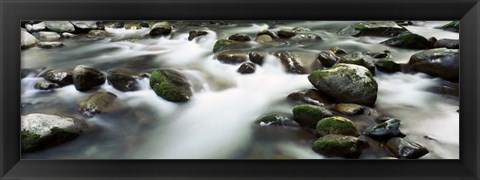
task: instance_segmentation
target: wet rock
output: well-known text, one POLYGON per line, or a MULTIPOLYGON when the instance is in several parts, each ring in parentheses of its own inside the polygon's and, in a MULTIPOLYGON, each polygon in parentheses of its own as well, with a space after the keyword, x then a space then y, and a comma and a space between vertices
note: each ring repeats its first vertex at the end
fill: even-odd
POLYGON ((228 39, 229 40, 231 40, 239 42, 244 42, 249 41, 251 40, 249 36, 245 34, 233 34, 235 35, 231 35, 228 39))
POLYGON ((283 114, 268 114, 270 115, 265 115, 256 120, 255 123, 256 124, 260 126, 267 127, 273 127, 294 128, 299 127, 299 124, 293 120, 290 116, 283 114))
POLYGON ((62 37, 67 38, 71 38, 76 37, 76 35, 71 33, 65 32, 61 34, 62 37))
POLYGON ((107 34, 108 33, 104 30, 90 30, 87 35, 87 37, 92 38, 105 37, 107 34))
POLYGON ((214 45, 213 50, 214 54, 215 53, 219 51, 224 49, 225 47, 235 43, 235 42, 231 40, 221 39, 219 41, 218 39, 214 45))
POLYGON ((104 74, 98 70, 94 68, 87 66, 83 65, 79 65, 74 68, 73 73, 73 79, 75 88, 79 91, 87 91, 95 87, 102 85, 106 80, 106 78, 104 74))
POLYGON ((377 61, 374 63, 376 67, 379 71, 390 73, 393 73, 401 71, 401 66, 395 62, 390 60, 379 60, 381 61, 377 61))
POLYGON ((426 89, 427 91, 442 95, 448 95, 452 96, 459 97, 460 93, 459 88, 459 84, 457 83, 455 83, 444 80, 441 84, 436 85, 426 89))
POLYGON ((291 40, 300 41, 309 41, 322 40, 322 39, 319 35, 311 33, 297 33, 295 36, 291 37, 291 40))
POLYGON ((46 49, 59 48, 64 46, 65 45, 61 42, 39 42, 38 45, 38 47, 46 49))
POLYGON ((283 141, 286 140, 300 140, 311 139, 315 138, 314 134, 301 128, 301 126, 296 122, 292 120, 291 115, 280 113, 274 113, 272 114, 264 115, 254 122, 253 129, 253 133, 254 137, 259 139, 263 141, 272 142, 279 140, 283 141))
POLYGON ((332 157, 356 158, 358 158, 362 153, 363 149, 368 148, 368 142, 364 141, 352 136, 347 136, 334 134, 330 134, 325 136, 321 137, 314 142, 312 149, 316 152, 325 156, 332 157))
POLYGON ((312 31, 308 28, 302 27, 295 27, 291 30, 294 30, 296 32, 303 32, 312 31))
POLYGON ((31 25, 29 24, 25 25, 25 29, 29 32, 34 32, 41 31, 46 29, 45 22, 41 22, 36 24, 31 25))
POLYGON ((394 37, 385 41, 381 42, 381 44, 385 44, 385 45, 394 47, 410 49, 425 49, 429 47, 430 46, 430 42, 424 37, 416 34, 410 33, 406 33, 394 37))
POLYGON ((408 63, 412 70, 418 72, 422 72, 430 75, 434 77, 438 77, 454 82, 459 82, 459 65, 460 61, 459 54, 459 50, 450 49, 442 48, 438 48, 436 49, 432 49, 423 51, 412 55, 408 63))
POLYGON ((78 31, 84 31, 88 32, 88 30, 96 29, 98 28, 97 23, 96 21, 70 21, 70 23, 74 25, 75 29, 78 31))
POLYGON ((439 39, 441 40, 437 40, 433 45, 433 48, 442 48, 455 49, 459 49, 459 40, 453 39, 439 39))
POLYGON ((261 65, 263 64, 265 56, 263 53, 257 51, 253 51, 248 54, 249 58, 250 61, 256 64, 261 65))
POLYGON ((185 102, 189 100, 193 95, 191 85, 184 75, 177 71, 172 69, 157 69, 152 72, 150 80, 150 85, 156 94, 166 100, 172 102, 185 102))
POLYGON ((60 87, 58 84, 54 83, 44 80, 39 80, 41 81, 37 81, 34 85, 35 90, 36 89, 43 90, 49 90, 54 89, 60 87))
POLYGON ((26 49, 32 47, 36 45, 38 41, 37 38, 36 38, 25 30, 23 29, 21 29, 21 49, 26 49))
POLYGON ((316 89, 334 99, 335 101, 343 103, 353 103, 370 106, 374 106, 377 97, 378 85, 369 70, 361 66, 350 64, 338 63, 331 68, 326 70, 317 70, 311 73, 308 77, 309 80, 316 89))
POLYGON ((134 30, 138 30, 143 28, 137 23, 128 23, 126 24, 125 24, 124 28, 127 29, 134 30))
POLYGON ((387 116, 379 116, 381 117, 377 117, 375 120, 376 123, 379 124, 380 124, 387 121, 391 119, 395 119, 394 118, 387 116))
POLYGON ((168 35, 171 33, 172 29, 171 24, 165 21, 163 22, 155 23, 152 27, 149 34, 154 37, 168 35))
POLYGON ((95 115, 95 114, 102 113, 110 111, 117 97, 116 95, 110 92, 98 92, 84 99, 80 102, 80 110, 82 114, 88 117, 91 117, 95 115))
POLYGON ((87 130, 89 126, 85 121, 73 118, 55 115, 34 113, 35 114, 29 114, 21 117, 21 153, 29 152, 46 148, 54 146, 75 139, 87 130))
POLYGON ((67 32, 74 32, 75 30, 75 28, 73 24, 72 24, 68 21, 45 21, 45 24, 46 28, 52 31, 60 33, 67 32))
POLYGON ((372 75, 375 75, 375 66, 373 62, 367 59, 360 53, 353 53, 341 57, 338 62, 341 63, 358 65, 362 66, 368 69, 372 75))
POLYGON ((390 21, 370 21, 366 22, 361 22, 350 25, 339 31, 338 34, 344 35, 359 36, 370 36, 391 37, 396 36, 404 32, 405 32, 409 31, 395 23, 396 22, 390 21))
POLYGON ((346 115, 355 115, 363 113, 364 109, 361 105, 359 105, 351 103, 341 103, 339 104, 335 104, 334 109, 339 112, 346 115))
POLYGON ((300 60, 295 57, 288 51, 279 51, 281 52, 276 52, 275 55, 281 62, 284 67, 289 73, 304 74, 306 73, 306 70, 300 60))
POLYGON ((367 52, 366 54, 374 58, 380 59, 388 57, 390 55, 390 51, 386 50, 385 50, 381 52, 367 52))
POLYGON ((237 64, 242 63, 248 60, 248 56, 245 52, 241 51, 233 50, 227 50, 219 53, 216 58, 221 62, 223 63, 232 64, 237 64))
POLYGON ((189 33, 189 35, 188 40, 190 41, 197 37, 207 35, 208 33, 208 32, 200 30, 191 30, 189 33))
POLYGON ((399 129, 400 124, 400 120, 396 119, 390 119, 386 121, 375 126, 369 130, 368 131, 367 135, 374 139, 385 141, 391 138, 396 137, 405 137, 405 136, 399 129))
POLYGON ((415 25, 415 23, 411 21, 395 21, 398 25, 403 26, 410 26, 415 25))
POLYGON ((324 106, 324 105, 329 103, 329 100, 321 94, 321 93, 314 89, 307 89, 305 90, 300 90, 292 93, 287 96, 287 99, 301 104, 309 104, 319 106, 324 106))
POLYGON ((324 118, 319 121, 318 122, 316 126, 316 131, 320 136, 324 136, 330 134, 335 134, 351 136, 357 137, 361 135, 360 134, 351 120, 338 116, 333 116, 335 117, 330 117, 324 118))
POLYGON ((116 89, 124 92, 129 91, 135 91, 141 88, 136 78, 134 78, 134 77, 124 73, 118 71, 112 70, 111 72, 110 70, 107 76, 108 83, 110 84, 116 89))
POLYGON ((262 43, 267 43, 273 41, 273 38, 271 36, 264 34, 265 35, 260 35, 256 37, 255 41, 262 43))
POLYGON ((290 38, 296 35, 296 32, 292 29, 282 29, 278 31, 277 32, 278 36, 282 38, 290 38))
POLYGON ((141 22, 137 24, 141 27, 148 28, 149 28, 150 24, 149 26, 149 23, 145 22, 141 22))
POLYGON ((396 138, 392 138, 387 142, 387 146, 391 153, 393 153, 397 158, 402 159, 417 159, 425 155, 430 152, 425 148, 423 147, 419 144, 405 140, 405 139, 398 137, 394 137, 396 138))
POLYGON ((255 64, 251 62, 244 62, 244 64, 243 62, 237 71, 238 72, 242 74, 250 74, 254 73, 256 68, 255 69, 255 64))
POLYGON ((262 35, 267 35, 271 37, 272 39, 274 38, 278 38, 278 35, 274 32, 267 30, 263 30, 259 32, 258 32, 256 36, 258 37, 262 35))
POLYGON ((56 40, 61 38, 61 35, 56 32, 42 31, 40 31, 39 34, 39 38, 43 40, 56 40))
POLYGON ((65 86, 68 85, 73 84, 73 74, 72 72, 67 70, 58 69, 56 70, 50 70, 41 75, 45 80, 55 83, 61 86, 65 86))
POLYGON ((329 51, 321 51, 318 56, 317 58, 323 66, 327 67, 331 67, 335 64, 341 59, 335 55, 332 51, 328 50, 329 51))
POLYGON ((322 107, 317 106, 308 104, 301 104, 303 105, 298 105, 296 106, 292 109, 294 120, 300 124, 302 126, 314 129, 316 128, 317 124, 320 120, 324 118, 333 116, 333 114, 328 110, 322 107))
POLYGON ((459 32, 459 30, 460 22, 458 21, 453 21, 449 23, 440 27, 440 29, 443 29, 449 31, 455 32, 459 32))
POLYGON ((116 29, 123 28, 125 27, 125 23, 123 22, 117 22, 113 23, 111 27, 116 29))
POLYGON ((340 56, 341 56, 349 54, 348 51, 345 50, 338 47, 333 47, 328 50, 332 51, 335 55, 340 56))

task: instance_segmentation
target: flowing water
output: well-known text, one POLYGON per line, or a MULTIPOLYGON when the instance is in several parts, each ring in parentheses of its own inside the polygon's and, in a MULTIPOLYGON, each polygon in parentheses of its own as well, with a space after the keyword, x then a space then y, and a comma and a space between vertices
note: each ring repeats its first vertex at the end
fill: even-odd
MULTIPOLYGON (((122 92, 105 83, 101 88, 116 94, 121 105, 120 110, 96 115, 92 118, 86 119, 93 129, 71 142, 47 149, 22 155, 22 158, 41 159, 192 159, 296 158, 319 159, 326 158, 310 150, 314 139, 307 134, 293 133, 292 138, 264 139, 255 135, 252 123, 262 115, 275 112, 290 113, 293 105, 286 101, 286 96, 293 91, 313 87, 308 80, 306 75, 290 74, 285 72, 280 62, 271 53, 275 51, 288 49, 296 52, 305 64, 313 63, 319 50, 324 50, 337 46, 352 52, 379 52, 389 48, 392 54, 393 60, 399 63, 407 63, 411 55, 419 51, 387 47, 378 43, 388 38, 339 36, 335 33, 352 22, 342 21, 332 22, 326 21, 278 22, 264 21, 244 22, 238 21, 228 25, 199 27, 193 23, 179 22, 171 35, 158 38, 148 38, 148 28, 133 30, 105 28, 111 36, 105 39, 93 40, 83 37, 62 40, 66 47, 46 50, 36 47, 21 51, 23 69, 71 69, 80 64, 88 65, 105 72, 112 68, 124 68, 136 73, 149 72, 157 68, 175 68, 185 74, 193 86, 194 95, 188 103, 179 104, 166 101, 156 95, 150 87, 148 77, 140 80, 141 90, 132 92, 122 92), (266 58, 263 66, 257 66, 256 73, 249 75, 242 75, 236 72, 238 65, 223 64, 214 58, 212 48, 217 39, 238 33, 249 34, 252 38, 258 31, 266 29, 274 30, 304 26, 324 39, 319 43, 284 44, 277 46, 267 46, 251 41, 250 48, 270 53, 266 58), (192 29, 200 29, 208 31, 207 35, 188 41, 188 31, 192 29)), ((431 93, 430 88, 442 84, 442 80, 420 73, 413 74, 403 73, 386 74, 378 71, 375 78, 379 86, 378 96, 375 109, 379 112, 402 120, 401 130, 406 134, 408 139, 423 145, 431 152, 422 158, 430 159, 459 158, 459 97, 431 93)), ((35 81, 42 79, 31 74, 21 80, 22 100, 22 115, 35 112, 65 115, 85 119, 78 111, 78 101, 94 92, 79 92, 71 85, 47 92, 34 89, 33 85, 35 81)), ((449 22, 438 22, 416 22, 417 26, 406 26, 409 31, 428 37, 459 39, 458 34, 434 28, 449 22)), ((374 148, 359 158, 379 158, 387 156, 386 152, 374 148)))

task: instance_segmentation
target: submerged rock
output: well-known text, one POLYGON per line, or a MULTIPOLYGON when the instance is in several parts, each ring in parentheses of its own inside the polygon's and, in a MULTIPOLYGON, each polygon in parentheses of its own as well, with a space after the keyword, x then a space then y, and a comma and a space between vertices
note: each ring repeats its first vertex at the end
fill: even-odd
POLYGON ((358 114, 363 113, 364 109, 362 106, 356 104, 350 103, 342 103, 338 104, 335 104, 334 109, 339 112, 346 115, 354 115, 358 114))
POLYGON ((227 39, 230 40, 241 42, 251 41, 249 40, 251 40, 249 36, 245 34, 233 34, 235 35, 232 35, 227 39))
POLYGON ((38 45, 38 47, 46 49, 59 48, 64 46, 65 45, 61 42, 39 42, 38 45))
POLYGON ((237 64, 242 63, 248 60, 248 56, 245 52, 236 50, 227 50, 219 53, 216 58, 221 62, 229 64, 237 64))
POLYGON ((46 28, 52 31, 60 33, 65 32, 74 32, 75 30, 75 28, 73 24, 72 24, 68 21, 45 21, 45 24, 46 28))
POLYGON ((165 21, 163 22, 155 23, 152 27, 149 33, 150 35, 154 37, 159 36, 169 35, 171 33, 172 29, 171 24, 165 21))
POLYGON ((54 83, 44 80, 40 80, 40 81, 35 82, 34 87, 35 89, 44 90, 49 90, 54 89, 60 87, 58 84, 54 83))
POLYGON ((320 120, 324 118, 333 116, 333 114, 328 110, 322 107, 317 106, 308 104, 301 104, 303 105, 298 105, 296 106, 292 109, 294 120, 300 124, 302 126, 314 129, 317 127, 317 124, 320 120))
POLYGON ((369 21, 365 22, 361 22, 350 25, 344 28, 337 33, 342 35, 361 36, 372 36, 391 37, 396 36, 404 32, 407 32, 408 30, 396 24, 395 22, 391 21, 369 21))
POLYGON ((381 71, 389 73, 393 73, 401 71, 401 66, 395 62, 390 60, 379 60, 374 63, 376 67, 379 71, 381 71))
POLYGON ((106 80, 106 78, 104 74, 98 70, 94 68, 87 66, 83 65, 79 65, 74 68, 73 73, 73 79, 75 88, 79 91, 87 91, 97 86, 103 85, 106 80))
POLYGON ((321 137, 314 142, 312 149, 316 152, 329 157, 335 157, 354 158, 358 158, 362 153, 363 149, 368 148, 368 143, 358 138, 351 136, 347 136, 334 134, 330 134, 325 136, 321 137))
POLYGON ((361 66, 350 64, 338 63, 331 68, 326 70, 317 70, 311 73, 308 77, 309 80, 316 89, 334 99, 335 101, 343 103, 355 103, 370 106, 374 105, 377 97, 378 85, 369 70, 361 66))
POLYGON ((88 125, 85 121, 69 117, 59 116, 55 115, 34 113, 35 114, 29 114, 21 117, 21 153, 29 152, 46 148, 66 142, 72 140, 76 138, 88 129, 88 125))
POLYGON ((314 89, 306 89, 304 90, 300 90, 292 93, 287 96, 288 99, 297 103, 304 104, 309 104, 319 106, 325 106, 323 105, 329 103, 329 100, 321 94, 321 93, 314 89))
POLYGON ((215 53, 219 51, 224 49, 227 46, 235 43, 235 42, 231 40, 221 39, 219 41, 218 39, 214 45, 213 50, 214 54, 215 53))
POLYGON ((384 44, 389 46, 402 48, 411 49, 425 49, 429 47, 430 46, 430 42, 424 37, 416 34, 410 33, 406 33, 394 37, 385 41, 381 42, 381 44, 384 44))
POLYGON ((400 124, 400 120, 396 119, 390 119, 386 121, 379 124, 375 126, 369 130, 368 131, 367 135, 375 139, 385 141, 391 138, 396 137, 405 137, 405 136, 399 129, 400 124))
POLYGON ((438 40, 433 44, 433 48, 442 48, 455 49, 459 49, 460 43, 459 45, 459 40, 455 39, 439 39, 441 40, 438 40))
POLYGON ((453 21, 449 23, 440 27, 440 29, 443 29, 449 31, 455 32, 459 32, 460 22, 458 21, 453 21))
POLYGON ((98 92, 84 99, 80 102, 80 110, 82 114, 88 117, 91 117, 98 113, 100 113, 107 112, 111 110, 113 104, 117 98, 118 97, 114 94, 110 92, 98 92))
POLYGON ((200 30, 191 30, 189 33, 189 35, 188 40, 190 41, 197 37, 202 36, 204 36, 208 34, 208 32, 200 30))
POLYGON ((263 64, 265 56, 263 53, 257 51, 253 51, 248 54, 249 58, 250 61, 256 64, 261 65, 263 64))
POLYGON ((68 85, 73 84, 73 74, 71 71, 59 69, 55 69, 57 70, 50 70, 41 75, 45 80, 55 83, 61 86, 65 86, 68 85))
POLYGON ((331 67, 335 64, 341 59, 335 55, 336 54, 329 50, 326 51, 321 51, 318 56, 317 58, 323 66, 327 67, 331 67))
POLYGON ((132 76, 118 71, 112 70, 111 72, 110 70, 107 76, 108 83, 112 85, 115 89, 117 89, 121 91, 135 91, 141 88, 140 87, 140 86, 137 80, 137 79, 132 76))
POLYGON ((279 51, 281 52, 276 52, 275 55, 278 59, 279 58, 282 64, 287 71, 287 72, 299 74, 305 74, 306 72, 305 67, 304 69, 303 65, 300 60, 299 60, 295 57, 288 51, 279 51))
POLYGON ((369 60, 368 60, 360 53, 353 53, 341 57, 338 62, 340 63, 351 64, 359 65, 364 67, 368 69, 371 73, 371 74, 375 75, 375 67, 374 63, 369 60))
POLYGON ((241 65, 237 71, 238 72, 242 74, 249 74, 254 73, 256 68, 255 69, 255 64, 251 62, 245 62, 241 64, 241 65))
POLYGON ((330 134, 335 134, 351 136, 357 137, 361 135, 360 134, 351 120, 338 116, 333 116, 335 117, 330 117, 324 118, 319 121, 318 122, 316 126, 316 131, 320 136, 324 136, 330 134))
POLYGON ((21 49, 26 49, 32 47, 33 47, 37 44, 38 40, 31 34, 26 31, 27 30, 21 29, 21 40, 20 45, 21 43, 21 49))
POLYGON ((442 48, 438 48, 436 49, 432 49, 423 51, 412 55, 408 63, 412 70, 418 72, 422 72, 434 77, 438 77, 454 82, 459 82, 459 72, 460 68, 459 67, 460 61, 459 54, 459 50, 450 49, 442 48))
POLYGON ((157 95, 166 100, 172 102, 185 102, 189 100, 193 95, 191 85, 184 75, 177 71, 172 69, 157 69, 152 72, 150 80, 150 85, 151 87, 157 95))
POLYGON ((405 139, 398 137, 394 137, 396 138, 391 138, 386 144, 391 153, 393 153, 397 158, 404 159, 417 159, 429 153, 429 151, 424 147, 419 144, 405 140, 405 139))

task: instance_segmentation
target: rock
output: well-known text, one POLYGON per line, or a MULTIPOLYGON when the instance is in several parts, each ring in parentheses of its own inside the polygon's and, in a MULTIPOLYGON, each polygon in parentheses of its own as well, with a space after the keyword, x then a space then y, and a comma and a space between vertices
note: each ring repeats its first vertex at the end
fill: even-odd
POLYGON ((45 24, 46 28, 52 31, 60 33, 67 32, 74 32, 75 30, 75 28, 73 24, 72 24, 68 21, 45 21, 45 24))
POLYGON ((248 54, 249 58, 250 61, 256 64, 261 65, 263 64, 265 56, 263 53, 257 51, 253 51, 248 54))
POLYGON ((171 24, 165 21, 163 22, 155 23, 152 27, 149 34, 154 37, 158 36, 169 35, 171 33, 172 29, 171 24))
POLYGON ((440 27, 440 29, 443 29, 449 31, 455 32, 459 32, 459 30, 460 22, 458 21, 453 21, 445 25, 440 27))
POLYGON ((339 112, 346 115, 355 115, 363 113, 364 109, 362 106, 356 104, 350 103, 341 103, 339 104, 335 104, 334 109, 339 112))
POLYGON ((382 42, 381 43, 389 46, 401 48, 412 49, 425 49, 429 47, 430 46, 430 42, 424 37, 416 34, 410 33, 406 33, 399 35, 382 42))
POLYGON ((263 30, 259 32, 258 32, 256 36, 257 37, 261 36, 262 35, 267 35, 271 37, 272 39, 274 38, 278 38, 278 35, 274 32, 272 32, 268 30, 263 30))
POLYGON ((32 47, 36 45, 38 40, 32 35, 25 30, 23 29, 21 29, 21 49, 26 49, 32 47))
POLYGON ((323 105, 329 103, 329 99, 328 101, 325 97, 323 97, 321 93, 314 89, 307 89, 305 90, 300 90, 292 93, 287 96, 288 99, 297 103, 304 104, 309 104, 319 106, 325 106, 323 105))
POLYGON ((379 59, 388 57, 390 55, 390 51, 386 50, 385 50, 381 52, 367 52, 366 54, 374 58, 375 58, 379 59))
POLYGON ((429 43, 429 48, 428 46, 429 50, 431 48, 433 48, 434 43, 438 40, 434 37, 431 37, 428 39, 429 43))
POLYGON ((91 38, 104 37, 108 34, 107 33, 105 30, 90 30, 87 35, 87 37, 91 38))
POLYGON ((227 39, 230 40, 241 42, 251 41, 249 40, 251 40, 249 36, 245 34, 233 34, 235 35, 232 35, 227 39))
POLYGON ((311 33, 297 33, 295 36, 291 37, 291 40, 300 41, 309 41, 322 40, 322 39, 319 35, 311 33))
POLYGON ((399 129, 400 124, 400 120, 396 119, 390 119, 386 121, 375 126, 369 130, 368 131, 367 135, 372 138, 377 140, 386 141, 394 137, 405 137, 405 136, 399 129))
POLYGON ((359 65, 364 67, 368 69, 372 75, 375 75, 375 66, 373 62, 367 59, 360 53, 353 53, 344 56, 340 58, 338 62, 340 63, 351 64, 359 65))
POLYGON ((80 110, 82 114, 88 117, 91 117, 98 113, 102 113, 110 111, 111 108, 117 97, 116 95, 110 92, 98 92, 84 99, 80 102, 80 110))
POLYGON ((284 38, 290 38, 296 35, 296 32, 294 30, 290 29, 282 29, 278 31, 277 32, 278 36, 284 38))
POLYGON ((361 155, 363 150, 369 146, 367 142, 355 137, 351 136, 346 136, 334 134, 330 134, 325 136, 321 137, 314 142, 312 149, 316 152, 329 157, 338 157, 353 158, 357 158, 361 155))
POLYGON ((25 27, 28 32, 34 32, 41 31, 46 29, 46 27, 44 22, 39 22, 41 23, 33 24, 34 25, 27 24, 25 27))
POLYGON ((301 32, 312 31, 308 28, 302 27, 295 27, 291 30, 294 30, 296 32, 301 32))
POLYGON ((138 30, 143 28, 137 23, 128 23, 126 24, 125 24, 124 28, 127 29, 134 30, 138 30))
POLYGON ((390 60, 379 60, 381 61, 377 61, 374 63, 376 67, 379 71, 381 71, 389 73, 393 73, 401 71, 401 66, 395 62, 390 60))
POLYGON ((395 119, 388 116, 379 116, 381 117, 377 117, 375 120, 376 123, 379 124, 387 121, 391 119, 395 119))
POLYGON ((71 33, 65 32, 61 34, 62 37, 67 38, 71 38, 76 37, 76 35, 71 33))
POLYGON ((317 70, 311 73, 308 77, 309 80, 315 88, 329 96, 337 102, 346 103, 353 103, 370 106, 374 106, 377 97, 378 85, 369 70, 361 66, 350 64, 338 63, 331 68, 326 70, 317 70))
POLYGON ((433 48, 442 48, 455 49, 459 49, 459 40, 453 39, 439 39, 441 40, 437 40, 433 45, 433 48))
POLYGON ((138 25, 145 28, 149 28, 150 24, 149 26, 149 23, 145 22, 140 22, 138 25))
POLYGON ((340 56, 341 56, 349 54, 347 51, 338 47, 333 47, 328 50, 332 51, 335 55, 340 56))
POLYGON ((58 84, 54 83, 44 80, 39 80, 41 81, 37 81, 34 85, 35 90, 36 89, 43 90, 49 90, 54 89, 60 87, 58 84))
POLYGON ((238 72, 242 74, 249 74, 254 73, 256 68, 255 69, 255 64, 251 62, 245 62, 241 64, 241 65, 237 71, 238 72))
POLYGON ((125 23, 123 22, 115 22, 114 25, 113 23, 111 27, 116 29, 123 28, 125 27, 125 23))
POLYGON ((108 83, 110 84, 116 89, 124 92, 129 91, 135 91, 141 88, 136 78, 133 77, 124 73, 113 70, 111 72, 110 70, 107 76, 108 83))
POLYGON ((214 45, 213 50, 214 54, 215 53, 219 51, 219 50, 223 50, 224 47, 225 49, 225 47, 230 45, 234 43, 235 42, 231 40, 221 39, 219 41, 218 39, 214 45))
POLYGON ((208 33, 208 32, 200 30, 191 30, 189 33, 189 35, 188 40, 190 41, 197 37, 207 35, 208 33))
POLYGON ((216 58, 221 62, 223 63, 232 64, 237 64, 242 63, 248 60, 248 56, 245 52, 241 51, 233 50, 227 50, 219 53, 216 58))
POLYGON ((21 153, 29 152, 46 148, 66 142, 72 140, 76 138, 87 130, 89 126, 85 121, 73 118, 47 114, 40 114, 37 113, 33 114, 29 114, 21 117, 21 153))
POLYGON ((317 106, 308 104, 301 104, 303 105, 298 105, 296 106, 292 109, 294 120, 300 124, 302 126, 314 129, 316 128, 317 124, 320 120, 324 118, 333 116, 333 114, 328 110, 322 107, 317 106))
POLYGON ((273 38, 270 36, 265 34, 263 35, 257 36, 255 40, 256 41, 262 43, 267 43, 273 41, 273 38))
POLYGON ((329 51, 321 51, 318 56, 317 58, 323 66, 327 67, 331 67, 335 64, 341 59, 335 55, 332 51, 328 50, 329 51))
POLYGON ((64 46, 65 45, 61 42, 39 42, 38 45, 40 48, 50 49, 55 48, 59 48, 64 46))
POLYGON ((432 49, 423 51, 412 55, 408 63, 412 70, 418 72, 422 72, 434 77, 438 77, 454 82, 459 82, 459 67, 460 61, 459 54, 459 50, 450 49, 442 48, 438 48, 436 49, 432 49))
POLYGON ((103 85, 106 80, 106 78, 104 74, 98 70, 88 66, 83 65, 79 65, 74 68, 73 73, 73 79, 75 88, 79 91, 87 91, 97 86, 103 85))
POLYGON ((289 116, 281 114, 268 114, 270 115, 265 115, 261 117, 257 120, 256 119, 255 124, 257 124, 260 126, 264 126, 290 128, 295 127, 293 128, 299 127, 299 124, 296 122, 289 116))
POLYGON ((324 118, 319 121, 318 122, 316 126, 316 131, 320 136, 324 136, 330 134, 336 134, 356 137, 360 136, 360 134, 351 120, 339 116, 336 116, 332 117, 328 117, 324 118))
POLYGON ((370 36, 391 37, 396 36, 404 32, 407 32, 408 30, 396 24, 395 22, 391 21, 370 21, 366 22, 361 22, 350 25, 339 31, 338 34, 344 35, 359 36, 370 36))
POLYGON ((275 53, 275 56, 280 59, 281 62, 284 67, 289 73, 304 74, 306 73, 306 70, 300 60, 299 60, 295 57, 288 51, 281 51, 275 53))
POLYGON ((96 29, 98 28, 97 23, 96 21, 70 21, 71 24, 73 24, 77 31, 80 30, 84 30, 88 31, 89 30, 96 29))
POLYGON ((156 94, 166 100, 172 102, 185 102, 189 100, 194 95, 191 89, 191 85, 184 75, 177 71, 172 69, 157 69, 152 72, 150 80, 150 85, 156 94))
POLYGON ((397 158, 402 159, 417 159, 425 155, 430 152, 427 149, 416 143, 408 141, 404 139, 399 137, 394 137, 396 138, 391 138, 386 144, 391 153, 393 153, 397 158))
POLYGON ((56 70, 50 70, 41 75, 45 80, 55 83, 61 86, 65 86, 68 85, 73 84, 73 74, 72 72, 67 70, 58 69, 56 70))

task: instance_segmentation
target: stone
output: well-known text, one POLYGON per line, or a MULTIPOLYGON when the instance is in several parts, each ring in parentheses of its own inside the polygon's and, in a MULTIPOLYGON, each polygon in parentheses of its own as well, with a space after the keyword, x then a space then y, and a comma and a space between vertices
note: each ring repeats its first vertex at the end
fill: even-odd
POLYGON ((365 22, 361 22, 350 25, 344 28, 337 33, 341 35, 362 36, 372 36, 389 37, 393 37, 405 32, 408 32, 408 30, 400 26, 394 22, 392 21, 369 21, 365 22))
POLYGON ((389 73, 393 73, 401 71, 401 65, 396 63, 396 62, 389 60, 379 60, 374 63, 376 68, 380 71, 389 73))
POLYGON ((394 47, 410 49, 424 49, 429 48, 430 44, 429 40, 424 37, 417 34, 409 33, 404 33, 384 41, 380 43, 385 45, 394 47))
POLYGON ((257 51, 253 51, 248 54, 249 58, 250 61, 256 64, 261 65, 265 62, 264 61, 265 55, 262 53, 257 51))
POLYGON ((124 92, 129 91, 135 91, 140 89, 140 86, 138 81, 137 80, 137 79, 130 75, 117 71, 113 70, 108 72, 107 79, 108 83, 110 84, 116 89, 124 92))
POLYGON ((441 40, 437 40, 433 45, 433 48, 440 48, 455 49, 459 49, 460 46, 459 41, 460 40, 454 39, 439 39, 441 40))
POLYGON ((34 87, 35 89, 44 90, 50 90, 60 87, 59 85, 45 80, 41 80, 36 82, 35 81, 34 87))
POLYGON ((100 71, 94 68, 84 65, 79 65, 74 68, 73 73, 73 79, 75 88, 79 91, 86 91, 90 90, 95 87, 99 86, 105 83, 106 79, 105 75, 100 71))
POLYGON ((276 52, 275 55, 279 59, 286 70, 287 72, 292 73, 300 74, 304 74, 306 73, 306 69, 304 67, 302 63, 297 57, 293 56, 291 52, 287 51, 278 51, 280 52, 276 52))
POLYGON ((360 53, 353 53, 341 57, 338 61, 340 63, 353 64, 362 66, 368 69, 372 75, 375 75, 375 67, 374 63, 366 58, 360 53))
POLYGON ((312 149, 316 152, 322 155, 329 157, 358 158, 362 153, 363 149, 368 148, 368 143, 358 138, 351 136, 347 136, 334 134, 330 134, 319 138, 314 142, 312 149))
POLYGON ((248 56, 245 52, 241 51, 233 50, 227 50, 219 53, 216 57, 220 62, 228 64, 237 64, 242 63, 248 60, 248 56))
POLYGON ((233 34, 235 35, 231 35, 228 39, 229 40, 231 40, 239 42, 246 42, 251 40, 249 36, 245 34, 233 34))
POLYGON ((191 99, 193 95, 192 88, 190 83, 184 75, 177 71, 172 69, 157 69, 152 72, 150 80, 150 85, 151 87, 157 95, 166 100, 172 102, 186 102, 191 99))
POLYGON ((364 109, 363 106, 351 103, 338 103, 340 104, 335 104, 334 109, 339 112, 346 115, 355 115, 363 113, 364 109))
POLYGON ((117 95, 114 94, 110 92, 98 92, 84 99, 80 102, 80 109, 81 113, 85 116, 90 117, 94 116, 95 114, 102 113, 110 111, 113 104, 117 98, 117 95))
POLYGON ((341 59, 335 55, 336 54, 329 50, 327 51, 321 51, 318 56, 317 58, 323 66, 327 67, 331 67, 335 64, 341 59))
POLYGON ((405 140, 405 139, 398 137, 394 137, 396 138, 391 138, 386 144, 391 153, 393 153, 395 157, 399 158, 400 159, 417 159, 429 153, 429 151, 424 147, 419 144, 405 140))
POLYGON ((373 127, 369 130, 368 131, 367 135, 372 138, 377 140, 386 141, 394 137, 405 137, 405 136, 399 129, 400 124, 400 120, 396 119, 390 119, 377 125, 373 127))
POLYGON ((208 34, 208 32, 200 30, 191 30, 189 33, 189 35, 188 40, 190 41, 197 37, 202 36, 204 36, 208 34))
POLYGON ((243 62, 237 71, 238 72, 242 74, 250 74, 254 73, 256 68, 255 69, 255 64, 251 62, 244 62, 244 64, 243 62))
POLYGON ((435 48, 437 49, 433 49, 422 51, 411 56, 408 64, 412 70, 418 72, 422 72, 434 77, 438 77, 454 82, 459 82, 460 59, 459 54, 459 50, 453 49, 439 48, 435 48))
POLYGON ((346 118, 338 116, 334 116, 332 117, 328 117, 324 118, 319 121, 318 122, 316 126, 316 131, 320 136, 324 136, 330 134, 336 134, 350 136, 358 137, 360 134, 356 128, 352 121, 346 118))
POLYGON ((46 30, 47 29, 56 32, 60 33, 67 32, 75 32, 75 28, 73 24, 72 24, 68 21, 45 21, 46 30))
POLYGON ((172 29, 171 24, 165 21, 163 22, 155 23, 152 27, 149 34, 154 37, 161 36, 169 35, 171 33, 172 29))
POLYGON ((50 82, 56 83, 57 84, 61 86, 65 86, 68 85, 73 84, 73 74, 71 71, 59 69, 55 69, 57 70, 50 70, 42 74, 41 77, 50 82))
POLYGON ((64 46, 65 45, 61 42, 39 42, 38 45, 38 47, 46 49, 59 48, 64 46))
POLYGON ((36 38, 25 30, 23 29, 21 29, 21 49, 25 49, 33 47, 37 44, 38 41, 37 38, 36 38))
POLYGON ((321 119, 333 116, 333 114, 328 110, 322 107, 317 106, 308 104, 301 104, 303 105, 298 105, 296 106, 292 109, 294 120, 302 126, 313 129, 317 128, 317 124, 321 119))

